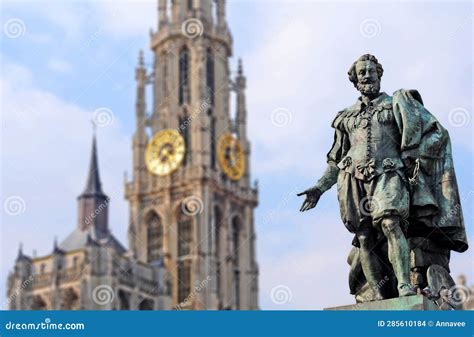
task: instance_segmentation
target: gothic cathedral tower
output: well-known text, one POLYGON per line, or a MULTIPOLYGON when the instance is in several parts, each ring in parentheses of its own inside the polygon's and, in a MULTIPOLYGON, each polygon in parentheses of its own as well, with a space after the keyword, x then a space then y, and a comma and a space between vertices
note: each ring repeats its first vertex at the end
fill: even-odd
POLYGON ((254 210, 258 202, 258 188, 250 186, 250 143, 247 137, 247 115, 245 97, 246 81, 240 60, 235 77, 229 71, 229 59, 232 55, 232 38, 226 22, 225 0, 159 0, 159 26, 157 32, 151 32, 151 48, 154 60, 152 70, 146 69, 142 52, 136 72, 137 88, 136 115, 136 129, 133 139, 133 179, 125 184, 125 193, 130 205, 129 245, 137 260, 147 264, 163 264, 166 271, 174 309, 202 309, 247 310, 258 309, 258 269, 255 250, 254 210), (235 99, 235 113, 230 111, 230 99, 235 99), (149 91, 152 97, 149 105, 146 95, 149 91))

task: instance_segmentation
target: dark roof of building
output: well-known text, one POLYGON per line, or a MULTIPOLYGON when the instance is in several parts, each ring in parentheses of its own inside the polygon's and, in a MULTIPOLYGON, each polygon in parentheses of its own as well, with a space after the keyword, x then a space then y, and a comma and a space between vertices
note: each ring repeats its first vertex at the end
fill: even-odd
POLYGON ((109 246, 113 247, 118 252, 124 253, 126 250, 116 237, 110 233, 102 233, 93 227, 91 227, 84 231, 78 228, 77 228, 67 237, 59 244, 59 249, 66 251, 70 251, 85 248, 87 245, 94 244, 109 246))

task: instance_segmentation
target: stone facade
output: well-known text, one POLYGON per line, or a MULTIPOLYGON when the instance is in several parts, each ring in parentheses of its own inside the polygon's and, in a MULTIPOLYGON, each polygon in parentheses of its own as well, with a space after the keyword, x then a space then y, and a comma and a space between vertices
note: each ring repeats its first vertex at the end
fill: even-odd
POLYGON ((156 32, 151 32, 151 48, 154 60, 152 69, 146 69, 142 51, 137 68, 136 130, 132 140, 133 158, 133 178, 125 183, 125 196, 129 203, 129 250, 125 249, 108 229, 108 198, 102 191, 99 175, 96 141, 94 136, 89 174, 84 192, 78 198, 78 227, 60 244, 55 243, 51 254, 43 257, 28 257, 20 248, 13 272, 8 277, 8 301, 10 310, 70 309, 145 310, 177 309, 182 310, 258 310, 258 268, 255 249, 254 209, 258 203, 258 187, 250 185, 250 143, 247 137, 247 115, 245 98, 246 82, 241 61, 234 77, 230 74, 229 59, 232 55, 232 38, 226 22, 225 0, 214 1, 208 0, 173 1, 159 0, 159 26, 156 32), (185 139, 186 149, 184 161, 176 171, 167 176, 157 176, 148 172, 145 163, 146 146, 153 135, 164 129, 176 129, 185 139), (228 179, 218 164, 217 145, 220 135, 232 133, 243 146, 246 166, 243 176, 237 181, 228 179), (146 111, 148 86, 152 95, 151 111, 146 111), (231 117, 230 103, 232 96, 236 102, 235 118, 231 117))

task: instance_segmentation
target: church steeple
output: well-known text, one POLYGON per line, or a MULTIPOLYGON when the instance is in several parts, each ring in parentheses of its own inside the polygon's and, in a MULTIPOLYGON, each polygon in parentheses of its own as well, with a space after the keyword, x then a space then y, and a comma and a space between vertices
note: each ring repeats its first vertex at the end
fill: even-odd
POLYGON ((99 173, 98 161, 97 156, 97 146, 96 142, 95 125, 94 127, 94 131, 92 145, 90 163, 89 167, 88 176, 85 188, 81 196, 86 196, 90 195, 92 196, 94 195, 105 196, 102 190, 100 178, 99 173))
POLYGON ((94 229, 103 234, 108 233, 108 203, 109 199, 102 190, 99 172, 97 146, 95 127, 94 125, 94 132, 92 142, 91 154, 87 180, 85 188, 81 195, 78 196, 78 226, 81 230, 85 231, 90 229, 94 229))
POLYGON ((133 139, 133 178, 125 184, 125 195, 130 205, 129 230, 129 246, 136 259, 142 263, 151 264, 160 256, 169 280, 169 287, 174 307, 193 309, 258 309, 258 270, 255 254, 254 223, 253 211, 258 203, 258 191, 250 186, 250 143, 247 136, 247 114, 245 98, 246 80, 241 62, 236 77, 230 71, 229 61, 232 55, 232 36, 226 22, 225 0, 159 0, 158 31, 151 33, 150 47, 153 53, 153 66, 145 67, 141 52, 136 70, 137 89, 136 108, 136 127, 133 139), (162 160, 164 165, 174 150, 173 141, 161 135, 177 130, 181 134, 184 145, 179 148, 185 159, 170 175, 156 175, 147 169, 147 148, 162 160), (228 155, 237 150, 225 140, 234 139, 234 130, 238 133, 238 140, 245 159, 239 161, 245 174, 231 183, 229 173, 225 173, 223 166, 235 166, 234 161, 228 161, 228 155), (191 300, 186 301, 196 281, 212 278, 208 287, 191 300), (197 199, 202 212, 189 216, 187 201, 197 199), (237 113, 230 111, 232 105, 230 101, 235 92, 237 113), (159 146, 147 139, 157 137, 163 140, 159 146), (237 248, 241 253, 238 258, 228 264, 228 256, 237 256, 237 248))

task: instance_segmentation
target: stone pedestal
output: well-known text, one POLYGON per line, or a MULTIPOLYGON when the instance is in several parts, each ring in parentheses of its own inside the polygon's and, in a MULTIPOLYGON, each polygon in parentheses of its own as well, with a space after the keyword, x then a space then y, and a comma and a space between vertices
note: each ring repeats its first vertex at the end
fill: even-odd
POLYGON ((379 301, 368 302, 342 306, 327 308, 323 310, 424 310, 439 310, 438 306, 432 301, 427 299, 424 295, 416 295, 414 296, 410 296, 390 299, 379 301))

